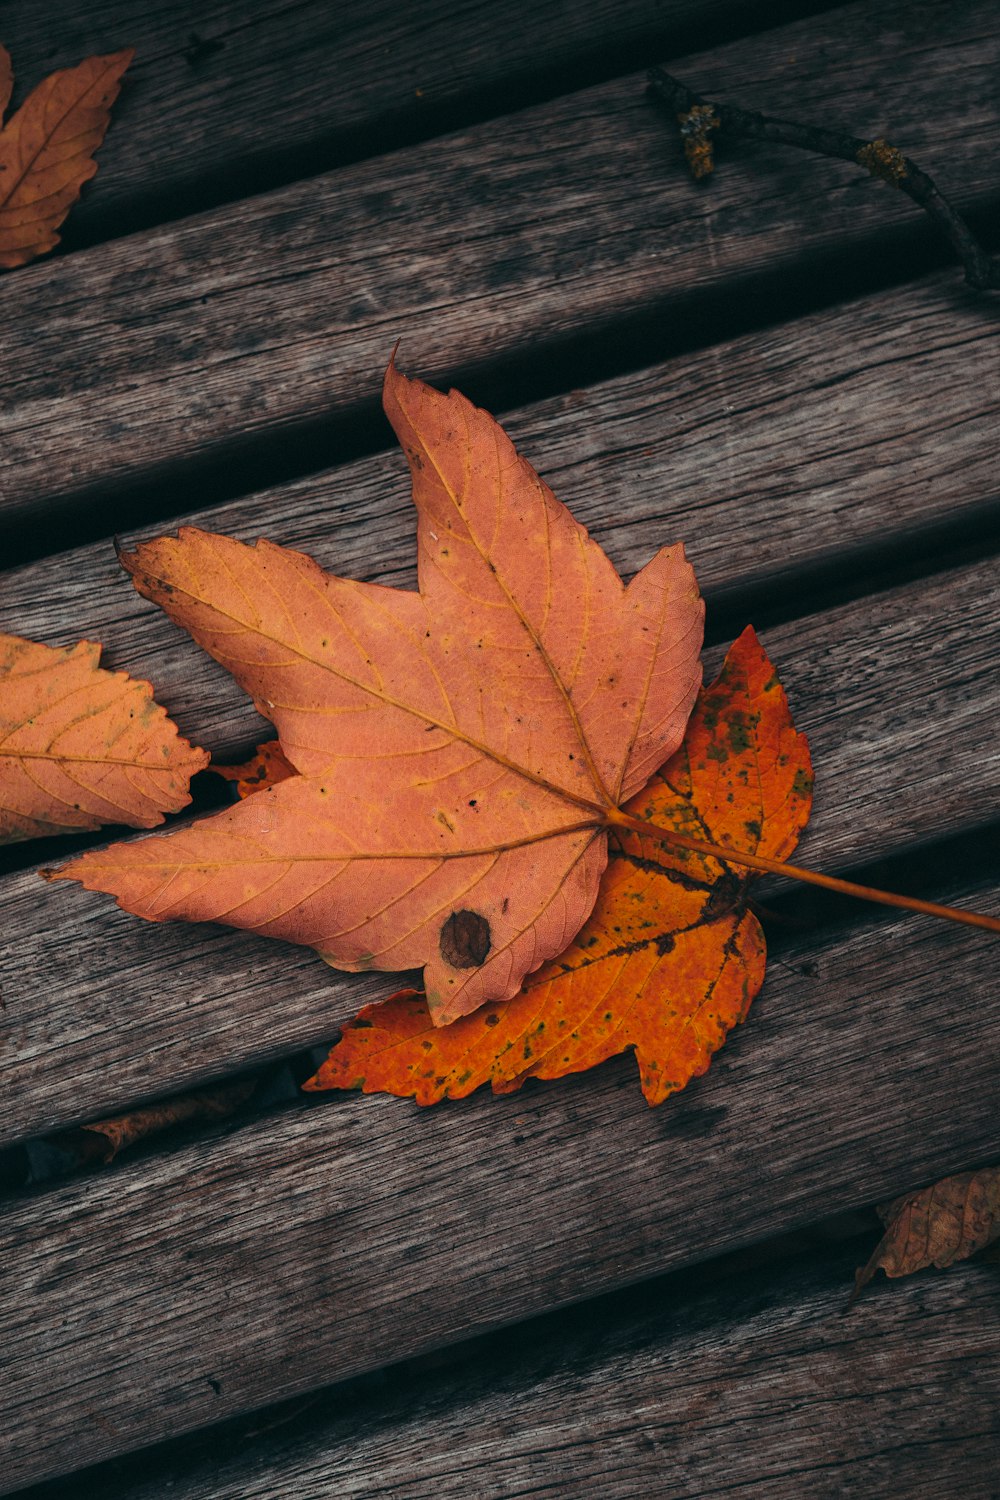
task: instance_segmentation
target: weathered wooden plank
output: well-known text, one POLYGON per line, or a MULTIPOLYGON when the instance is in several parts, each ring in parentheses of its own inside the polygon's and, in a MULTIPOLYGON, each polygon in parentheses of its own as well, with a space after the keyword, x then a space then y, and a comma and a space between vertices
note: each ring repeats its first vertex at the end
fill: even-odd
POLYGON ((345 156, 365 155, 434 128, 444 111, 482 117, 488 106, 511 110, 538 93, 583 83, 676 52, 678 43, 702 46, 720 28, 741 33, 772 24, 773 4, 738 5, 726 0, 603 0, 570 9, 556 0, 498 8, 483 2, 459 7, 450 0, 425 0, 403 7, 386 0, 351 9, 310 0, 287 6, 274 0, 220 0, 164 6, 151 0, 68 0, 43 10, 29 0, 6 0, 0 11, 2 35, 24 87, 91 54, 133 45, 137 54, 97 178, 74 217, 76 232, 140 213, 148 199, 170 212, 261 189, 262 180, 304 175, 345 156))
MULTIPOLYGON (((0 514, 7 528, 97 500, 193 460, 219 463, 271 438, 293 444, 301 427, 370 407, 376 376, 400 334, 405 362, 439 379, 517 354, 531 359, 579 334, 605 332, 627 319, 659 320, 666 348, 676 301, 735 287, 813 257, 857 251, 885 254, 895 232, 922 234, 911 207, 851 169, 776 149, 739 151, 706 194, 686 179, 675 140, 645 96, 642 77, 628 77, 421 147, 392 154, 56 262, 29 267, 0 284, 0 361, 12 372, 1 426, 6 478, 0 514)), ((683 71, 707 90, 788 111, 848 120, 860 131, 887 131, 943 180, 960 206, 986 201, 996 188, 991 166, 1000 142, 993 83, 1000 58, 1000 23, 988 0, 918 10, 895 0, 878 6, 857 5, 690 59, 683 71)), ((951 296, 966 305, 957 272, 951 296)))
MULTIPOLYGON (((118 910, 109 898, 65 885, 43 889, 32 870, 5 877, 0 958, 4 1005, 0 1018, 6 1090, 0 1101, 0 1141, 31 1135, 173 1089, 322 1040, 362 1002, 390 991, 392 976, 337 974, 311 952, 250 935, 202 925, 144 923, 118 910)), ((1000 649, 1000 603, 996 565, 988 561, 763 632, 763 638, 788 689, 796 721, 809 736, 817 772, 816 813, 799 849, 801 862, 828 869, 972 828, 991 817, 998 780, 994 716, 989 708, 1000 649)))
MULTIPOLYGON (((996 511, 995 433, 1000 411, 996 325, 975 305, 956 308, 949 272, 741 338, 504 414, 501 419, 521 448, 628 576, 662 543, 683 540, 711 604, 769 590, 778 598, 824 567, 856 571, 858 555, 892 541, 897 554, 936 548, 933 532, 962 518, 971 532, 996 511)), ((152 677, 158 695, 191 738, 209 745, 220 758, 238 756, 267 731, 233 681, 132 590, 107 541, 46 558, 0 576, 0 629, 59 645, 85 636, 104 643, 106 665, 152 677)), ((147 529, 139 538, 191 523, 253 541, 262 534, 309 553, 333 572, 414 588, 414 525, 406 464, 396 449, 147 529)))
MULTIPOLYGON (((1000 1155, 1000 1058, 981 1039, 1000 1023, 995 938, 973 930, 875 917, 855 928, 787 941, 749 1024, 730 1040, 709 1073, 660 1110, 644 1106, 628 1059, 584 1077, 497 1100, 482 1096, 436 1110, 354 1093, 242 1128, 0 1209, 0 1263, 4 1268, 3 1486, 9 1488, 81 1465, 751 1242, 1000 1155)), ((983 891, 946 889, 942 898, 986 900, 983 891)))
POLYGON ((388 1372, 376 1389, 336 1386, 308 1403, 308 1410, 263 1414, 237 1426, 122 1464, 118 1474, 104 1466, 44 1492, 48 1500, 269 1500, 282 1496, 370 1500, 391 1495, 413 1500, 459 1500, 544 1494, 565 1500, 625 1500, 666 1494, 673 1500, 708 1500, 721 1492, 761 1500, 838 1500, 842 1497, 993 1500, 1000 1453, 1000 1321, 995 1272, 972 1264, 891 1287, 843 1317, 851 1269, 850 1250, 803 1264, 769 1268, 692 1295, 683 1277, 660 1281, 573 1314, 544 1318, 462 1351, 441 1371, 410 1364, 388 1372))

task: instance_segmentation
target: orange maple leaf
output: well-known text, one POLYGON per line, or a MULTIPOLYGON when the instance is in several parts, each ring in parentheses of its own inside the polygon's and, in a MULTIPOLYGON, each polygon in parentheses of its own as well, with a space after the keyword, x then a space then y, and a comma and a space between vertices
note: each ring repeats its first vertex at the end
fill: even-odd
MULTIPOLYGON (((553 1079, 591 1067, 631 1047, 636 1053, 643 1093, 650 1104, 658 1104, 705 1070, 732 1026, 743 1019, 765 976, 765 942, 759 923, 746 904, 753 873, 665 845, 661 840, 623 829, 617 837, 592 916, 565 952, 527 980, 520 994, 505 1004, 492 1004, 443 1028, 434 1028, 423 996, 410 990, 362 1010, 306 1089, 358 1088, 414 1097, 420 1105, 465 1096, 487 1082, 497 1094, 517 1090, 528 1077, 553 1079)), ((633 817, 716 843, 738 842, 753 851, 782 859, 793 849, 810 811, 812 775, 806 739, 794 730, 783 691, 752 629, 747 629, 731 649, 717 681, 700 693, 680 749, 626 809, 633 817)))
MULTIPOLYGON (((34 89, 0 133, 0 268, 15 268, 52 249, 59 241, 57 230, 88 179, 98 171, 92 155, 102 143, 122 78, 134 55, 134 49, 125 49, 110 55, 92 57, 72 68, 54 72, 34 89)), ((0 119, 9 103, 13 80, 11 60, 5 48, 0 47, 0 119)))
POLYGON ((0 635, 0 843, 118 823, 149 829, 189 802, 189 778, 207 765, 208 755, 182 739, 162 708, 153 701, 150 684, 99 668, 100 646, 86 641, 68 648, 54 648, 9 635, 0 635))
POLYGON ((228 668, 278 729, 283 753, 300 773, 187 830, 82 856, 59 873, 115 895, 123 907, 150 919, 216 920, 315 947, 331 963, 349 970, 423 968, 429 1006, 439 1024, 517 992, 526 974, 563 950, 591 912, 606 862, 609 822, 680 742, 699 683, 703 606, 681 546, 665 548, 625 587, 608 558, 515 450, 496 422, 456 392, 446 396, 388 369, 385 408, 409 458, 418 518, 419 594, 333 577, 305 557, 261 540, 255 547, 189 528, 123 558, 137 586, 228 668))
POLYGON ((890 1278, 901 1277, 932 1266, 943 1269, 982 1250, 1000 1239, 1000 1167, 990 1167, 949 1176, 927 1188, 905 1194, 877 1208, 887 1231, 865 1266, 857 1271, 855 1289, 850 1300, 854 1301, 880 1267, 890 1278))

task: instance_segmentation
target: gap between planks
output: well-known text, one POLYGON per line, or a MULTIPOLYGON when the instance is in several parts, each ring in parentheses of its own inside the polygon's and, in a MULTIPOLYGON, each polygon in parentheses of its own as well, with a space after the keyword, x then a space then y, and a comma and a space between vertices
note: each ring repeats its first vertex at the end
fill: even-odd
MULTIPOLYGON (((988 532, 998 508, 994 439, 1000 408, 996 379, 997 331, 978 306, 955 307, 946 274, 679 358, 507 413, 501 418, 517 445, 628 577, 661 545, 682 540, 710 603, 719 598, 728 619, 745 595, 780 611, 783 598, 803 607, 802 582, 841 568, 847 588, 854 587, 867 555, 890 546, 940 565, 943 528, 988 532)), ((84 636, 104 644, 104 665, 152 678, 158 696, 188 735, 223 759, 237 756, 268 731, 234 682, 134 591, 118 564, 109 539, 0 574, 0 629, 61 646, 84 636)), ((406 587, 415 587, 415 520, 405 459, 396 447, 371 458, 189 515, 126 537, 126 544, 189 523, 252 541, 262 535, 307 553, 335 573, 406 587)))
MULTIPOLYGON (((708 1074, 658 1111, 644 1106, 630 1059, 546 1088, 421 1111, 408 1102, 350 1094, 48 1192, 0 1208, 0 1259, 5 1267, 3 1431, 18 1436, 5 1458, 4 1483, 12 1489, 65 1468, 67 1450, 82 1465, 738 1247, 1000 1156, 1000 1124, 988 1104, 1000 1083, 999 1060, 981 1037, 1000 1021, 995 989, 996 947, 988 935, 939 925, 873 920, 826 940, 803 936, 789 942, 746 1026, 736 1031, 708 1074)), ((984 892, 960 887, 940 894, 984 901, 984 892)))
POLYGON ((22 1493, 24 1500, 268 1500, 286 1494, 356 1500, 398 1495, 414 1500, 545 1494, 556 1500, 623 1500, 668 1493, 674 1500, 708 1500, 721 1492, 760 1500, 837 1500, 845 1494, 937 1500, 944 1495, 993 1500, 992 1477, 1000 1460, 1000 1321, 994 1269, 974 1264, 888 1286, 879 1281, 848 1319, 842 1315, 853 1269, 869 1252, 874 1227, 865 1237, 756 1269, 740 1256, 591 1302, 581 1309, 547 1316, 454 1349, 447 1361, 414 1360, 106 1466, 22 1493))
POLYGON ((33 0, 4 0, 1 39, 12 54, 19 95, 51 71, 129 44, 136 52, 95 179, 71 217, 62 241, 69 249, 173 219, 506 113, 690 50, 717 46, 738 36, 832 7, 822 3, 737 3, 733 0, 596 0, 568 12, 560 0, 534 0, 520 5, 456 7, 450 0, 422 0, 419 6, 401 7, 392 0, 371 0, 365 7, 334 14, 326 1, 216 0, 198 7, 165 7, 154 0, 65 0, 42 11, 33 0))
MULTIPOLYGON (((367 408, 392 343, 403 334, 403 362, 437 381, 545 350, 656 313, 668 348, 671 311, 687 300, 749 289, 761 275, 777 281, 808 261, 832 274, 830 256, 881 255, 930 233, 911 209, 861 172, 772 148, 734 152, 706 192, 686 179, 674 137, 633 76, 454 136, 52 263, 29 267, 0 284, 0 357, 11 375, 3 426, 8 476, 0 511, 11 548, 18 525, 77 521, 87 508, 191 462, 237 463, 241 445, 295 440, 302 426, 367 408)), ((847 117, 857 131, 889 131, 968 208, 989 202, 996 186, 988 167, 1000 133, 992 83, 1000 56, 1000 26, 986 0, 926 11, 888 2, 844 8, 687 60, 685 72, 705 92, 793 113, 807 91, 812 111, 847 117)), ((951 304, 971 307, 956 269, 951 304)))

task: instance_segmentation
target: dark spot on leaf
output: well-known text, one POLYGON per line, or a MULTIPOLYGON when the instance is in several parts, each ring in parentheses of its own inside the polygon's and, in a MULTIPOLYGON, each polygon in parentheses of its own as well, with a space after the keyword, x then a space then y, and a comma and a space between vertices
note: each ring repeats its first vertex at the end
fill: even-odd
POLYGON ((440 938, 440 951, 443 959, 453 967, 462 969, 478 967, 484 962, 491 948, 491 934, 489 922, 479 913, 464 909, 452 913, 442 926, 440 938))
POLYGON ((499 1023, 499 1016, 494 1013, 490 1013, 485 1018, 485 1023, 487 1027, 493 1027, 499 1023))
POLYGON ((657 951, 660 956, 664 956, 672 951, 676 945, 674 936, 669 933, 664 933, 657 939, 656 944, 657 951))
POLYGON ((728 725, 729 741, 733 752, 739 754, 749 749, 751 745, 751 737, 749 728, 743 715, 734 715, 728 725))

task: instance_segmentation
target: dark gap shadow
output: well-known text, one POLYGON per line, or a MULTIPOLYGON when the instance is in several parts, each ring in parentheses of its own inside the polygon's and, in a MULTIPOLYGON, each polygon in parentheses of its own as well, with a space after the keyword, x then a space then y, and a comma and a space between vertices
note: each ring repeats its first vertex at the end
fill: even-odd
POLYGON ((997 555, 1000 550, 1000 495, 973 509, 922 528, 888 534, 882 539, 785 571, 780 570, 724 588, 706 590, 706 645, 724 644, 734 639, 749 622, 760 630, 827 611, 844 604, 997 555))
MULTIPOLYGON (((50 836, 43 839, 32 839, 0 846, 0 878, 42 865, 47 868, 56 866, 92 848, 104 845, 116 839, 132 836, 137 831, 125 825, 106 825, 91 832, 50 836)), ((211 771, 205 769, 191 779, 191 804, 180 813, 167 818, 163 827, 167 828, 197 816, 206 816, 230 804, 235 794, 230 784, 211 771)))
POLYGON ((276 129, 274 143, 208 169, 177 175, 165 188, 153 185, 123 203, 82 202, 71 215, 56 253, 58 257, 275 190, 391 152, 425 143, 614 79, 642 72, 661 61, 711 49, 836 8, 829 0, 777 0, 771 5, 717 4, 698 19, 651 28, 622 42, 612 36, 551 63, 520 70, 503 79, 472 86, 456 97, 436 103, 405 95, 383 105, 380 114, 364 124, 333 130, 284 146, 276 129))
MULTIPOLYGON (((846 250, 810 254, 794 267, 760 271, 724 287, 665 299, 581 332, 554 338, 482 363, 456 366, 436 380, 439 385, 456 385, 478 404, 498 413, 628 373, 887 289, 955 263, 930 226, 917 220, 846 250)), ((60 552, 177 516, 177 494, 184 494, 184 511, 208 508, 383 451, 391 446, 391 435, 374 392, 372 399, 341 409, 327 417, 289 424, 255 436, 235 435, 208 449, 118 482, 107 482, 47 500, 43 525, 36 517, 0 520, 0 555, 5 569, 22 566, 50 553, 52 536, 58 535, 60 552)), ((979 232, 991 223, 1000 241, 1000 204, 972 219, 979 232)), ((955 297, 974 296, 963 288, 961 268, 955 264, 955 297)))
MULTIPOLYGON (((284 1401, 17 1493, 17 1500, 148 1500, 155 1475, 156 1493, 233 1487, 267 1472, 264 1466, 271 1459, 299 1476, 309 1473, 309 1455, 364 1440, 375 1453, 397 1429, 409 1441, 439 1420, 476 1420, 476 1402, 491 1398, 509 1413, 515 1443, 526 1398, 543 1399, 546 1381, 557 1380, 562 1401, 570 1399, 566 1384, 576 1377, 591 1391, 599 1390, 601 1374, 659 1358, 685 1341, 722 1344, 741 1335, 742 1358, 756 1318, 779 1319, 783 1310, 817 1309, 806 1317, 806 1327, 844 1313, 855 1269, 866 1261, 882 1228, 873 1208, 839 1214, 763 1242, 477 1336, 284 1401)), ((878 1338, 863 1305, 844 1317, 841 1347, 878 1338)), ((898 1285, 868 1290, 868 1301, 907 1295, 898 1285)), ((643 1425, 636 1419, 636 1443, 644 1442, 643 1425)))

